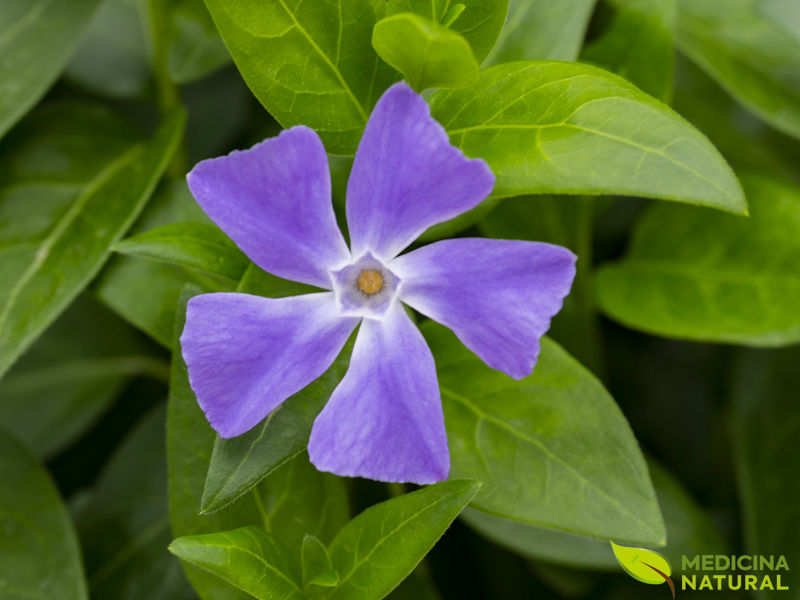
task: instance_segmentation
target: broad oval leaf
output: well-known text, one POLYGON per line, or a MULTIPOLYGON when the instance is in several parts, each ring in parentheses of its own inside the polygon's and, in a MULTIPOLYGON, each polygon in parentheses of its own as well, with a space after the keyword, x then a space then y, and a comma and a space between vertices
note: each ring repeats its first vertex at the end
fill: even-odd
POLYGON ((3 533, 0 539, 0 594, 5 598, 57 598, 65 600, 88 600, 88 595, 81 562, 81 552, 70 517, 50 476, 24 447, 0 430, 0 529, 3 533))
POLYGON ((447 0, 386 0, 386 14, 391 15, 404 12, 412 12, 447 26, 448 28, 464 37, 469 43, 478 62, 482 61, 493 47, 503 26, 508 10, 508 0, 465 0, 458 2, 447 0), (459 5, 464 9, 458 13, 459 5))
POLYGON ((742 178, 751 208, 751 218, 730 216, 703 209, 662 205, 652 207, 638 223, 627 256, 620 261, 601 267, 595 276, 598 305, 610 317, 630 327, 668 337, 759 346, 775 346, 800 341, 800 315, 796 306, 800 298, 800 277, 796 271, 800 260, 800 187, 766 177, 750 175, 742 178))
POLYGON ((218 278, 231 287, 236 287, 248 266, 250 261, 218 227, 204 223, 182 222, 163 225, 128 238, 116 244, 113 248, 116 252, 166 263, 197 271, 209 276, 218 278))
POLYGON ((287 549, 280 547, 271 536, 258 526, 250 526, 235 530, 201 535, 181 537, 173 541, 169 548, 171 552, 182 559, 218 577, 253 597, 262 600, 272 600, 278 598, 282 600, 300 599, 304 597, 300 583, 292 578, 288 571, 286 560, 287 549))
POLYGON ((338 586, 327 596, 327 600, 378 600, 384 597, 411 573, 462 510, 473 498, 480 488, 480 483, 472 481, 450 480, 374 505, 357 516, 342 529, 331 544, 329 550, 334 566, 341 577, 338 586))
POLYGON ((0 79, 0 137, 40 99, 62 71, 100 4, 100 0, 75 0, 68 2, 54 2, 50 0, 4 0, 0 6, 0 79))
POLYGON ((581 60, 592 63, 612 71, 634 83, 642 90, 667 103, 672 95, 674 72, 674 62, 673 35, 676 18, 675 0, 607 0, 614 12, 610 23, 600 36, 587 45, 581 53, 581 60))
POLYGON ((372 43, 378 55, 387 63, 403 74, 405 80, 418 92, 428 88, 455 88, 467 86, 477 81, 479 74, 479 66, 467 41, 459 34, 435 22, 412 13, 399 13, 383 19, 376 24, 373 32, 372 43))
POLYGON ((138 423, 106 465, 91 492, 87 504, 78 511, 77 521, 93 597, 119 600, 172 600, 193 597, 178 561, 169 555, 166 549, 171 540, 168 512, 164 430, 166 413, 163 404, 152 410, 138 423))
POLYGON ((670 564, 660 554, 648 549, 617 545, 612 541, 611 546, 615 556, 625 571, 634 578, 644 583, 653 584, 663 584, 666 580, 658 571, 669 577, 672 572, 670 564))
POLYGON ((74 302, 0 381, 0 425, 25 444, 40 459, 52 457, 94 424, 132 376, 146 375, 163 380, 168 376, 168 365, 146 353, 146 347, 138 333, 85 293, 74 302))
POLYGON ((485 484, 471 506, 486 512, 543 527, 595 537, 623 540, 648 545, 664 545, 665 529, 643 456, 622 413, 600 383, 555 343, 544 337, 538 362, 532 375, 518 382, 484 364, 446 328, 428 322, 422 328, 436 358, 451 455, 451 476, 476 479, 485 484))
POLYGON ((555 60, 572 61, 577 59, 596 0, 510 0, 507 20, 492 50, 486 60, 487 65, 523 60, 555 60))
POLYGON ((166 117, 152 139, 145 143, 128 143, 111 132, 83 130, 85 126, 101 127, 111 119, 106 115, 95 123, 92 110, 73 108, 44 110, 39 120, 35 114, 29 128, 24 125, 0 146, 0 160, 11 155, 9 167, 0 179, 0 213, 17 217, 0 228, 0 258, 5 266, 0 286, 0 376, 89 282, 109 256, 111 247, 131 225, 147 201, 178 143, 186 118, 180 111, 166 117), (43 160, 34 153, 44 150, 59 155, 74 148, 86 151, 86 156, 68 156, 62 162, 43 160), (47 133, 48 123, 54 125, 52 134, 47 133), (66 129, 61 123, 66 120, 73 120, 66 129))
POLYGON ((676 40, 680 49, 742 102, 762 118, 780 130, 795 137, 800 137, 800 23, 797 17, 797 4, 791 1, 747 0, 727 0, 723 11, 716 0, 678 0, 679 16, 676 40))
POLYGON ((238 68, 253 93, 270 113, 285 127, 303 124, 315 129, 321 136, 328 152, 353 155, 372 106, 395 78, 391 69, 381 61, 371 46, 371 37, 376 18, 372 2, 368 0, 352 0, 336 3, 295 0, 241 0, 232 3, 221 0, 207 0, 206 4, 238 68))
POLYGON ((482 72, 481 82, 469 88, 438 92, 431 101, 433 115, 447 130, 453 143, 468 155, 485 159, 497 177, 493 196, 504 197, 529 193, 618 194, 649 197, 710 206, 735 213, 746 212, 746 204, 740 185, 725 161, 707 138, 670 109, 618 76, 588 65, 556 62, 519 62, 495 66, 482 72))
MULTIPOLYGON (((570 566, 583 569, 618 570, 619 565, 607 540, 585 537, 541 528, 496 516, 468 507, 460 517, 469 525, 489 539, 522 555, 536 560, 570 566)), ((664 518, 667 535, 667 545, 658 550, 680 571, 682 555, 707 554, 724 554, 729 550, 709 514, 691 498, 676 479, 654 461, 648 461, 648 466, 664 518)))

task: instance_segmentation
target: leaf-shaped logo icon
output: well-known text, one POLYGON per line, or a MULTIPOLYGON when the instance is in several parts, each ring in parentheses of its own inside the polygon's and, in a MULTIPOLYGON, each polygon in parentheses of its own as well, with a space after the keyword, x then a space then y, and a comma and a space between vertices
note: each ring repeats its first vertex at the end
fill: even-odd
POLYGON ((612 540, 611 546, 616 558, 625 571, 631 576, 641 582, 654 585, 665 583, 669 585, 673 598, 675 597, 675 588, 670 576, 672 572, 670 564, 663 556, 649 549, 617 545, 612 540))

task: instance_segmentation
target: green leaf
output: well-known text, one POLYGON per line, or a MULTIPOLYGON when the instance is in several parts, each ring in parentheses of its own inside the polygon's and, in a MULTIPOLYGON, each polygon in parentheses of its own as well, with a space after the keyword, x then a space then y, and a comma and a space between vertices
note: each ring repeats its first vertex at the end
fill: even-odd
POLYGON ((597 300, 603 311, 612 318, 630 327, 666 337, 765 346, 789 344, 800 340, 800 313, 796 310, 800 296, 800 280, 796 268, 800 261, 800 188, 774 179, 753 175, 742 178, 751 208, 750 219, 719 214, 710 210, 662 205, 653 206, 637 224, 629 252, 623 260, 603 266, 596 274, 597 300))
POLYGON ((435 22, 412 13, 399 13, 378 21, 373 31, 372 43, 378 55, 387 63, 403 74, 405 80, 418 92, 428 88, 456 88, 466 86, 476 82, 479 76, 479 66, 467 41, 459 34, 435 22))
MULTIPOLYGON (((619 566, 607 539, 590 538, 541 528, 496 516, 469 508, 462 513, 461 518, 483 535, 500 545, 533 559, 585 569, 617 570, 619 566)), ((708 554, 725 554, 729 550, 710 517, 688 494, 677 480, 655 462, 648 460, 648 466, 664 518, 667 534, 667 545, 660 550, 668 559, 676 570, 681 570, 681 555, 708 554)))
POLYGON ((64 68, 99 4, 101 0, 75 0, 67 3, 48 0, 4 0, 0 8, 0 98, 0 138, 4 135, 21 117, 37 103, 64 68))
POLYGON ((93 92, 113 97, 142 97, 149 90, 151 83, 151 71, 146 37, 142 27, 143 19, 138 0, 106 0, 101 4, 76 50, 64 73, 69 80, 93 92))
POLYGON ((230 287, 236 287, 244 273, 250 261, 217 226, 201 223, 183 222, 163 225, 128 238, 116 244, 113 249, 120 253, 172 264, 199 272, 219 279, 230 287))
POLYGON ((611 542, 613 552, 623 569, 632 577, 644 583, 651 584, 662 584, 666 580, 655 569, 663 573, 668 577, 673 573, 670 565, 659 553, 643 548, 621 546, 611 542))
MULTIPOLYGON (((201 495, 215 436, 196 400, 189 383, 185 364, 179 351, 174 351, 173 358, 167 417, 167 452, 169 511, 173 536, 193 536, 262 523, 261 512, 254 496, 245 497, 235 504, 212 515, 200 515, 201 495)), ((249 597, 234 587, 195 567, 184 564, 186 574, 200 597, 204 600, 244 600, 249 597)), ((186 305, 190 297, 200 292, 197 287, 186 286, 181 293, 174 325, 174 348, 179 349, 178 340, 184 324, 186 305)))
POLYGON ((797 18, 797 8, 794 2, 770 2, 766 0, 729 0, 722 11, 717 0, 678 0, 679 16, 676 40, 680 49, 732 94, 762 118, 778 129, 795 137, 800 137, 800 79, 796 76, 800 69, 800 23, 797 18))
POLYGON ((372 506, 347 524, 336 537, 329 549, 334 566, 340 575, 340 583, 327 598, 331 600, 377 600, 385 596, 410 574, 419 561, 424 557, 453 521, 480 489, 479 482, 455 480, 437 484, 372 506))
POLYGON ((425 562, 422 562, 413 573, 409 576, 396 588, 388 595, 389 600, 441 600, 440 596, 429 574, 429 570, 425 562))
MULTIPOLYGON (((800 550, 796 542, 796 525, 800 520, 800 480, 797 476, 798 452, 797 440, 800 435, 800 414, 797 409, 797 391, 800 384, 800 350, 796 347, 783 350, 763 351, 742 351, 735 366, 732 389, 731 432, 743 520, 744 552, 750 554, 785 555, 791 571, 779 570, 784 585, 793 590, 785 596, 796 596, 800 585, 800 572, 794 565, 800 564, 800 550)), ((776 596, 772 592, 760 591, 755 596, 764 599, 776 596)))
POLYGON ((168 370, 166 365, 146 354, 144 344, 136 332, 87 295, 81 295, 70 307, 40 338, 0 382, 0 425, 25 444, 39 458, 52 457, 95 423, 132 376, 142 374, 164 379, 168 370))
POLYGON ((69 515, 50 476, 36 461, 21 444, 0 430, 0 530, 4 533, 0 538, 0 591, 3 597, 11 600, 34 599, 87 600, 88 596, 81 561, 81 552, 69 515))
POLYGON ((491 65, 520 60, 557 60, 572 61, 577 59, 588 23, 596 0, 510 0, 507 20, 494 47, 486 60, 486 65, 491 65))
MULTIPOLYGON (((329 369, 310 385, 288 399, 257 426, 243 435, 230 439, 216 438, 204 490, 202 506, 204 512, 213 512, 228 505, 256 485, 273 471, 305 450, 314 420, 347 370, 352 346, 352 340, 345 347, 329 369)), ((253 265, 246 273, 239 288, 241 292, 275 297, 303 293, 304 289, 295 284, 270 275, 253 265)))
POLYGON ((385 3, 387 16, 407 12, 412 12, 445 26, 464 37, 470 45, 478 62, 482 61, 493 47, 503 26, 508 10, 508 0, 465 0, 457 3, 450 0, 389 0, 385 3), (458 12, 457 6, 463 6, 462 11, 458 12))
POLYGON ((181 84, 191 82, 206 76, 228 63, 231 59, 202 0, 178 0, 169 10, 168 17, 170 21, 171 33, 168 50, 168 62, 169 74, 174 81, 181 84))
POLYGON ((471 506, 496 515, 567 532, 650 545, 665 544, 664 526, 645 463, 625 417, 599 382, 555 343, 544 337, 537 364, 532 375, 518 382, 487 366, 446 329, 431 322, 421 327, 437 360, 438 374, 451 453, 451 477, 480 479, 485 485, 471 506))
POLYGON ((800 180, 795 157, 800 155, 800 141, 780 133, 748 111, 706 74, 687 59, 679 55, 676 65, 676 84, 673 102, 674 108, 708 136, 736 171, 745 170, 758 170, 762 172, 800 180))
POLYGON ((180 558, 209 572, 259 600, 303 598, 303 594, 299 584, 290 576, 286 562, 286 550, 282 548, 260 527, 252 526, 224 532, 182 537, 175 540, 169 547, 170 551, 180 558))
MULTIPOLYGON (((197 275, 177 266, 117 255, 112 257, 94 284, 95 291, 103 303, 167 348, 171 346, 173 336, 174 308, 186 283, 205 286, 209 281, 201 282, 197 275), (143 280, 147 282, 147 294, 141 294, 143 280)), ((183 180, 166 180, 159 187, 140 218, 132 229, 134 235, 168 224, 189 222, 210 225, 211 223, 196 203, 183 180)))
POLYGON ((648 96, 623 79, 589 65, 553 62, 519 62, 493 67, 484 71, 478 85, 462 90, 438 92, 431 101, 433 115, 448 131, 452 141, 468 155, 485 159, 497 176, 493 196, 504 197, 531 193, 610 194, 636 195, 710 206, 731 212, 744 213, 746 204, 738 181, 722 157, 704 136, 666 106, 648 96))
MULTIPOLYGON (((145 143, 123 145, 108 132, 109 140, 105 142, 103 130, 87 131, 78 128, 92 123, 91 110, 52 109, 34 116, 28 127, 23 126, 4 142, 8 145, 0 149, 0 158, 11 153, 14 161, 0 179, 0 211, 6 218, 0 230, 0 258, 5 264, 0 291, 0 376, 66 307, 96 274, 109 255, 111 246, 120 239, 144 206, 176 147, 182 132, 185 116, 176 112, 166 118, 152 139, 145 143), (44 149, 59 157, 71 147, 84 148, 92 145, 85 156, 71 156, 62 164, 47 159, 27 164, 24 157, 44 149), (58 123, 52 134, 36 137, 40 129, 58 123), (98 167, 87 177, 84 171, 89 164, 98 167), (60 121, 73 118, 74 122, 65 128, 60 121), (79 139, 67 139, 76 128, 79 139), (74 172, 67 168, 77 164, 74 172)), ((107 115, 93 123, 96 128, 113 119, 107 115)))
POLYGON ((168 600, 191 597, 191 591, 177 560, 169 556, 166 549, 171 539, 168 515, 164 428, 166 413, 162 405, 152 410, 139 422, 104 468, 90 495, 88 503, 78 512, 77 521, 93 597, 120 600, 168 600))
POLYGON ((339 575, 334 568, 326 546, 315 536, 309 534, 304 537, 302 545, 302 560, 303 586, 307 588, 312 585, 327 587, 335 587, 339 581, 339 575))
POLYGON ((220 0, 206 0, 206 4, 239 70, 253 93, 282 126, 307 125, 320 133, 328 152, 353 155, 370 111, 379 96, 394 79, 393 71, 378 58, 371 46, 371 35, 376 19, 371 0, 352 0, 336 3, 304 2, 300 0, 242 0, 233 3, 220 0))
POLYGON ((665 102, 671 98, 674 74, 673 32, 676 19, 675 0, 607 0, 614 12, 609 25, 602 35, 586 46, 581 54, 581 60, 593 63, 612 71, 627 79, 649 94, 665 102))

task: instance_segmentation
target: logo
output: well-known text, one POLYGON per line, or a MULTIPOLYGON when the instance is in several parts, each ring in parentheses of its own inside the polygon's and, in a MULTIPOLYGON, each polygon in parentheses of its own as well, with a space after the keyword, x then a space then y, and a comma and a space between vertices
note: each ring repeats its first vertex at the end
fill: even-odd
POLYGON ((651 550, 642 548, 617 545, 612 540, 611 546, 616 559, 625 571, 632 577, 641 582, 652 585, 667 584, 674 600, 676 594, 675 585, 671 578, 672 570, 668 561, 661 555, 651 550))

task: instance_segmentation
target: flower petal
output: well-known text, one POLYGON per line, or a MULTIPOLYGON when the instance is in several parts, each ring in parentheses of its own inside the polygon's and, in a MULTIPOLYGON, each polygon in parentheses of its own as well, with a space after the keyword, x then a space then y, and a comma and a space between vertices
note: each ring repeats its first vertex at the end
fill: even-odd
POLYGON ((326 292, 283 298, 265 298, 241 293, 213 293, 196 296, 189 301, 185 325, 181 338, 182 354, 187 365, 190 383, 205 414, 214 429, 224 438, 237 436, 254 427, 282 402, 321 375, 333 363, 359 320, 339 317, 332 292, 326 292))
POLYGON ((260 267, 277 276, 329 289, 331 285, 328 270, 349 260, 349 253, 336 221, 332 207, 330 178, 326 153, 317 133, 307 127, 299 126, 287 130, 244 151, 235 151, 226 156, 202 161, 188 174, 187 179, 192 194, 209 217, 260 267))
POLYGON ((538 355, 540 338, 549 328, 550 320, 560 309, 574 279, 576 257, 572 252, 559 246, 534 242, 463 238, 437 242, 399 257, 391 263, 391 268, 403 281, 400 298, 420 312, 452 329, 462 342, 490 366, 518 379, 530 375, 538 355))
POLYGON ((495 177, 485 162, 479 159, 467 159, 460 150, 450 144, 447 133, 430 115, 429 105, 402 81, 388 89, 377 103, 367 125, 355 158, 347 188, 347 218, 353 254, 356 258, 368 250, 385 260, 394 257, 430 226, 450 219, 476 206, 491 192, 495 177))
POLYGON ((432 355, 425 341, 400 304, 396 303, 383 320, 364 319, 358 334, 348 371, 314 423, 308 449, 312 463, 320 470, 347 476, 358 476, 387 481, 427 484, 446 479, 449 472, 449 454, 437 379, 432 355))

